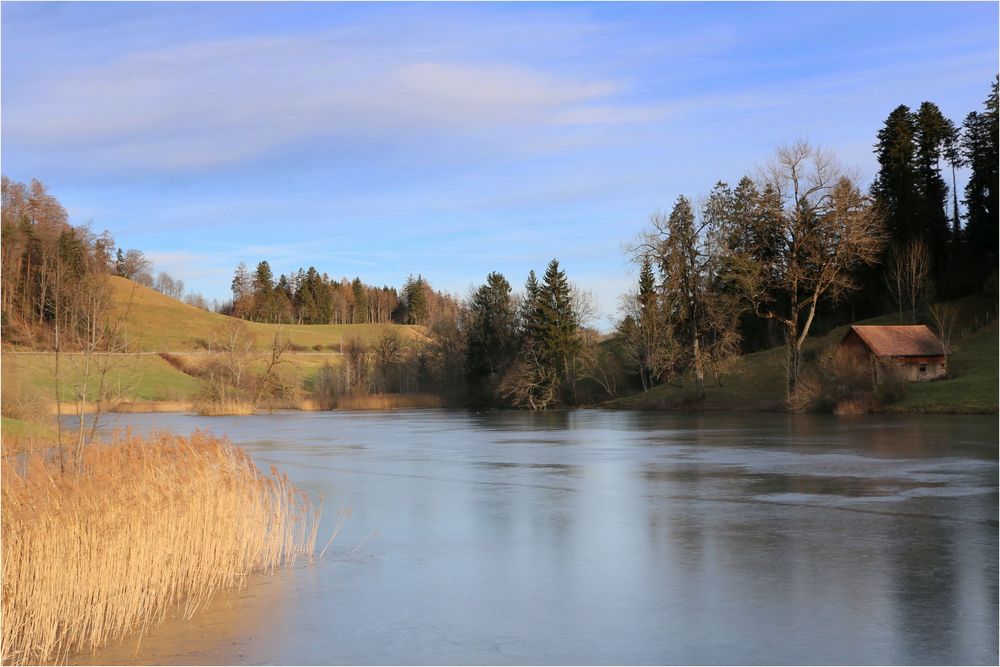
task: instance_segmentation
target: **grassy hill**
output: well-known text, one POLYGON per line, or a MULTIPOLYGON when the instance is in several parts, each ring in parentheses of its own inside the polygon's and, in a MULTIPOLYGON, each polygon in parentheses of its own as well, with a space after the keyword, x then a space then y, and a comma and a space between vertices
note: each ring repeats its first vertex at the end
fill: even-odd
MULTIPOLYGON (((996 304, 992 297, 976 294, 953 302, 958 308, 958 332, 966 331, 966 335, 953 344, 954 349, 949 361, 950 378, 926 383, 910 384, 903 400, 888 407, 889 411, 997 413, 1000 378, 998 371, 998 328, 995 319, 996 304), (993 313, 991 323, 984 326, 988 313, 993 313)), ((742 356, 716 385, 711 378, 706 378, 706 399, 709 407, 741 409, 782 409, 785 396, 785 347, 778 347, 742 356)), ((608 407, 626 409, 682 409, 693 401, 693 387, 690 378, 685 378, 681 387, 661 385, 647 392, 625 397, 606 403, 608 407)), ((842 325, 823 335, 808 339, 804 348, 804 356, 807 361, 823 350, 839 342, 849 328, 842 325)), ((860 321, 856 324, 900 324, 900 319, 895 314, 860 321)))
MULTIPOLYGON (((129 345, 138 353, 128 355, 109 373, 108 384, 132 401, 159 402, 193 400, 201 390, 202 382, 189 371, 210 358, 206 348, 214 334, 224 332, 236 322, 246 327, 258 352, 268 351, 275 335, 279 331, 282 339, 294 344, 296 352, 285 353, 289 363, 280 367, 285 376, 302 387, 308 387, 319 368, 325 364, 339 365, 341 343, 353 339, 359 340, 366 346, 372 346, 384 332, 394 331, 406 342, 424 342, 428 340, 425 327, 388 324, 328 325, 282 325, 248 322, 199 309, 123 278, 111 277, 111 284, 118 313, 128 308, 126 319, 129 345), (172 357, 184 360, 183 364, 171 364, 157 353, 170 352, 172 357)), ((13 349, 2 354, 2 379, 9 397, 8 406, 16 401, 34 401, 36 407, 51 402, 55 395, 54 354, 13 349)), ((79 355, 63 354, 62 369, 64 377, 72 376, 75 365, 79 365, 79 355)), ((72 400, 71 390, 64 386, 59 394, 62 401, 72 400)))
MULTIPOLYGON (((131 303, 126 322, 132 344, 144 351, 191 351, 205 348, 213 333, 227 328, 236 319, 227 316, 202 310, 120 277, 112 277, 111 282, 117 308, 124 308, 131 303)), ((267 349, 279 328, 283 338, 291 340, 295 345, 311 349, 318 345, 328 351, 339 349, 341 342, 351 338, 359 339, 366 345, 372 345, 385 330, 396 330, 404 340, 427 340, 426 328, 421 326, 386 324, 317 325, 281 325, 241 321, 251 333, 259 350, 267 349)))

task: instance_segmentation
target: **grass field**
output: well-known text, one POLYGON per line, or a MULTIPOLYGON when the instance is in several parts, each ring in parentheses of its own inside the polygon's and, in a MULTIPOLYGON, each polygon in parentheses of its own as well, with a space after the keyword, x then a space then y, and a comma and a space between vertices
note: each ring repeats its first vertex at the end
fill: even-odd
MULTIPOLYGON (((890 411, 917 412, 998 412, 998 368, 998 331, 996 322, 983 326, 988 313, 995 312, 995 304, 991 297, 979 294, 952 302, 958 307, 958 331, 978 329, 958 342, 949 361, 950 378, 943 380, 909 385, 904 399, 888 407, 890 411)), ((743 356, 721 379, 721 387, 706 377, 706 399, 709 407, 741 409, 782 409, 785 396, 785 347, 779 347, 743 356)), ((693 383, 687 377, 681 387, 661 385, 647 392, 625 397, 606 403, 607 407, 626 409, 681 409, 693 401, 693 383)), ((847 331, 847 325, 833 329, 823 336, 807 339, 803 355, 808 358, 837 343, 847 331)), ((858 324, 897 324, 901 321, 895 314, 864 320, 858 324)))
POLYGON ((998 379, 1000 375, 998 359, 998 344, 1000 340, 997 323, 993 322, 962 341, 949 361, 949 378, 926 383, 911 384, 902 400, 887 407, 889 411, 911 412, 986 413, 996 412, 998 407, 998 379))
MULTIPOLYGON (((143 351, 189 351, 204 349, 214 332, 226 329, 236 320, 227 316, 202 310, 119 277, 111 277, 116 303, 121 307, 131 302, 127 323, 130 344, 143 351)), ((383 331, 396 330, 404 340, 426 340, 426 327, 386 324, 315 325, 268 324, 242 321, 254 338, 258 350, 268 349, 279 329, 283 339, 292 341, 296 345, 311 349, 317 344, 327 351, 338 350, 343 341, 354 338, 369 346, 376 342, 383 331)))
MULTIPOLYGON (((189 399, 199 392, 201 385, 199 380, 178 370, 156 355, 128 355, 120 357, 120 362, 108 372, 107 382, 112 394, 142 401, 163 401, 189 399)), ((54 353, 21 354, 8 352, 2 355, 2 376, 5 386, 9 381, 12 389, 43 402, 55 401, 54 353)), ((81 378, 82 356, 63 353, 61 362, 63 382, 60 392, 60 400, 65 401, 74 400, 74 378, 81 378)), ((86 399, 91 400, 96 397, 96 381, 92 381, 86 399)))

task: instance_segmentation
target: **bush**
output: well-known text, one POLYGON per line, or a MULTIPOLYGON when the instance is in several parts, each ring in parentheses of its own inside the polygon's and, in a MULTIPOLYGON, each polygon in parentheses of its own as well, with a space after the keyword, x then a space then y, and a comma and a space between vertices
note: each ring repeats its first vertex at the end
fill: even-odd
POLYGON ((863 414, 898 400, 905 394, 907 384, 901 373, 893 366, 876 367, 869 357, 852 350, 837 346, 819 355, 814 363, 808 365, 801 376, 789 401, 789 407, 797 411, 833 412, 839 414, 863 414))

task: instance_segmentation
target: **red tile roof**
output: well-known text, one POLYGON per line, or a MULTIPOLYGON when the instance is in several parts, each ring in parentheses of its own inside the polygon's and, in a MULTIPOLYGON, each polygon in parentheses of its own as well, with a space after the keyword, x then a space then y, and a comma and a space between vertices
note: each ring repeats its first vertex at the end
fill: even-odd
POLYGON ((941 342, 926 325, 890 326, 862 325, 853 325, 850 330, 856 333, 867 346, 878 356, 943 356, 945 353, 941 342))

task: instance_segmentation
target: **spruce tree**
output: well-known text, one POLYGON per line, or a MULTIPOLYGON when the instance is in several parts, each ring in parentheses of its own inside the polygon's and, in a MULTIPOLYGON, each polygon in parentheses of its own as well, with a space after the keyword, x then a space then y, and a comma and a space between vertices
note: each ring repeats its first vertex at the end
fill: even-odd
POLYGON ((914 115, 907 106, 901 105, 891 112, 877 136, 878 140, 874 148, 880 167, 871 189, 874 198, 886 216, 886 227, 890 242, 905 245, 921 236, 920 215, 925 208, 918 181, 915 165, 916 146, 915 141, 917 130, 914 115))
POLYGON ((486 284, 480 286, 472 296, 469 308, 469 321, 467 333, 466 377, 474 402, 492 402, 495 398, 494 393, 500 379, 510 364, 513 357, 517 331, 516 326, 517 314, 510 284, 502 274, 494 272, 488 275, 486 284))
POLYGON ((365 288, 358 276, 352 282, 351 286, 354 303, 352 315, 352 322, 356 324, 369 322, 368 311, 368 301, 365 288))
POLYGON ((252 291, 253 305, 250 317, 254 320, 266 322, 274 321, 275 313, 275 304, 273 278, 273 274, 267 261, 261 261, 255 270, 252 282, 252 291))
POLYGON ((972 112, 966 118, 963 124, 962 150, 966 163, 971 169, 971 174, 965 190, 966 219, 965 242, 975 265, 975 278, 980 282, 997 269, 998 219, 998 157, 998 86, 996 78, 985 104, 985 109, 982 113, 972 112))
POLYGON ((578 334, 579 326, 578 318, 575 312, 569 285, 564 271, 560 269, 557 259, 552 259, 548 266, 539 291, 537 312, 537 342, 542 353, 542 359, 561 375, 566 386, 572 387, 574 381, 572 365, 581 346, 581 342, 578 334))
POLYGON ((932 265, 940 291, 945 293, 946 287, 949 251, 949 241, 952 237, 947 212, 948 187, 941 174, 940 163, 946 145, 954 132, 954 126, 940 111, 936 105, 930 102, 923 102, 915 116, 915 169, 918 179, 918 188, 920 196, 920 206, 918 210, 919 232, 930 250, 932 265))

